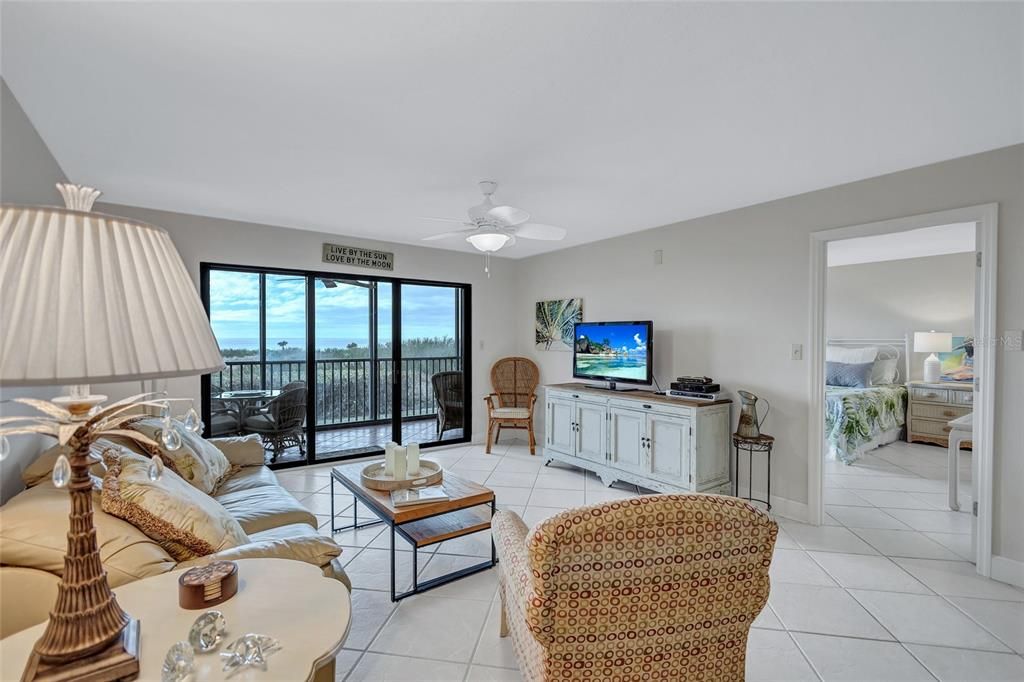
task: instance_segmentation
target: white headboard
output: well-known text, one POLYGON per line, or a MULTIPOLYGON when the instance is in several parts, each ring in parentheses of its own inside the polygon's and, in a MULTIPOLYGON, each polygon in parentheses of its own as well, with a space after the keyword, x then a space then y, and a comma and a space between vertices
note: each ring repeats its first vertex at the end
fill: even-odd
POLYGON ((868 339, 855 338, 827 339, 827 345, 848 348, 858 348, 876 346, 879 350, 877 358, 882 359, 897 358, 897 372, 896 383, 904 383, 910 380, 910 344, 909 335, 902 338, 894 339, 890 338, 868 339))

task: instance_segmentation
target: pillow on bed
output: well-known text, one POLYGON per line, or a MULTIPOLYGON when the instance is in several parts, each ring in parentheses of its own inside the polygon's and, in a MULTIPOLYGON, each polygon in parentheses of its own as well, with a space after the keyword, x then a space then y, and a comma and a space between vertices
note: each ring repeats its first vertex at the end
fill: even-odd
POLYGON ((872 374, 873 362, 855 363, 847 363, 826 361, 826 385, 859 388, 869 387, 872 374))
POLYGON ((873 364, 870 380, 872 386, 889 385, 895 382, 897 374, 897 358, 889 358, 887 359, 877 359, 873 364))
POLYGON ((826 361, 851 364, 872 363, 876 360, 879 351, 878 347, 848 348, 830 345, 826 349, 826 361))

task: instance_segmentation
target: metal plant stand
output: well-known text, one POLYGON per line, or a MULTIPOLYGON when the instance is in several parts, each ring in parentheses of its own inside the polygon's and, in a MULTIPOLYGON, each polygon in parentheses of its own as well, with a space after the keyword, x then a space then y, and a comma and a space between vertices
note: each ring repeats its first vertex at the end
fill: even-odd
POLYGON ((735 480, 734 487, 735 497, 739 497, 739 465, 740 451, 745 450, 748 455, 748 495, 744 499, 753 502, 759 502, 767 506, 767 510, 771 510, 770 496, 771 486, 771 458, 774 442, 774 437, 766 434, 762 434, 756 437, 747 437, 734 433, 732 438, 735 454, 735 480), (752 497, 753 466, 753 457, 755 452, 765 454, 767 461, 766 496, 764 500, 752 497))

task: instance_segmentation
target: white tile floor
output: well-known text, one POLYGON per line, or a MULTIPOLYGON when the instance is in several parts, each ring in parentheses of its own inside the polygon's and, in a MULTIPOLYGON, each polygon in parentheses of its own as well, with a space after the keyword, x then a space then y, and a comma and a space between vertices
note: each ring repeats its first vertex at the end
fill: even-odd
MULTIPOLYGON (((826 497, 831 525, 814 527, 780 518, 780 534, 771 570, 772 588, 769 604, 754 624, 748 643, 747 680, 1024 680, 1024 591, 975 576, 970 559, 969 518, 944 508, 944 448, 898 443, 879 449, 853 467, 828 463, 826 497)), ((393 606, 387 595, 388 563, 386 537, 381 526, 336 534, 354 586, 352 630, 337 661, 337 680, 426 681, 520 680, 510 642, 499 638, 495 571, 484 572, 393 606)), ((531 457, 521 440, 498 446, 487 456, 479 445, 458 446, 426 454, 461 475, 494 488, 500 506, 517 511, 531 525, 569 506, 637 495, 631 486, 604 487, 594 476, 531 457)), ((482 534, 443 543, 421 555, 420 572, 425 577, 473 563, 489 553, 489 543, 482 534)), ((324 529, 329 521, 329 466, 280 472, 280 481, 319 516, 324 529)), ((411 553, 403 550, 398 563, 408 585, 411 573, 411 553)), ((340 520, 351 518, 351 498, 338 494, 340 520)))

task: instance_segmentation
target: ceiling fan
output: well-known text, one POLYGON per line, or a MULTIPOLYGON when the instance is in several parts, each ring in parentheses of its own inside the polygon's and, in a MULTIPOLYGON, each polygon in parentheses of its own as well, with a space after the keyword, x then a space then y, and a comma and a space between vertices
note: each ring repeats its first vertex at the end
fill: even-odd
POLYGON ((516 242, 518 238, 555 241, 564 239, 567 231, 563 228, 529 221, 530 214, 522 209, 506 205, 495 205, 491 198, 498 186, 498 182, 485 180, 478 183, 484 198, 481 203, 466 210, 469 219, 425 217, 429 220, 458 223, 467 226, 467 229, 445 232, 423 238, 424 242, 455 237, 462 237, 474 247, 488 255, 516 242))

